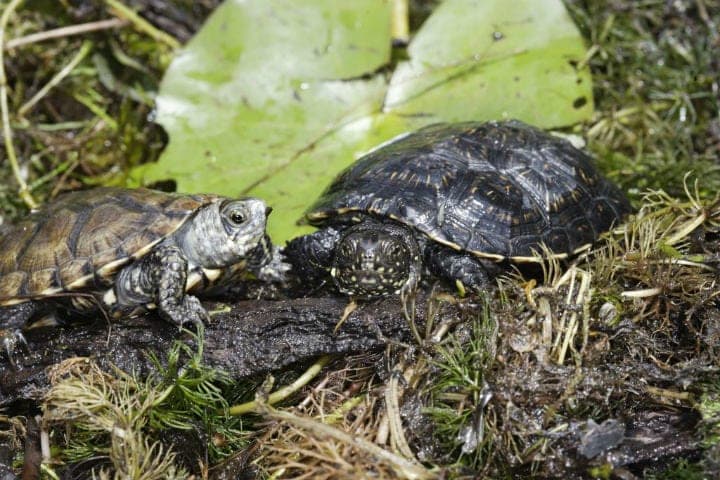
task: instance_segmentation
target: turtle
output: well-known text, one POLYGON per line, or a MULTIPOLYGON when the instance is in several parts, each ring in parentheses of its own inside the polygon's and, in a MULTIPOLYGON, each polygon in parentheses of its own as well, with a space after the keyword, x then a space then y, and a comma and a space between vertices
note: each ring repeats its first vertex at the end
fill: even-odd
POLYGON ((590 156, 564 139, 517 120, 484 122, 437 123, 395 138, 371 151, 339 174, 304 215, 304 221, 320 230, 293 239, 285 246, 285 254, 293 272, 308 285, 323 285, 331 276, 339 292, 357 298, 372 298, 392 294, 408 294, 415 289, 422 275, 427 273, 476 291, 486 290, 490 279, 511 262, 539 262, 543 252, 549 257, 564 258, 589 248, 600 234, 621 221, 632 210, 629 201, 620 189, 600 174, 590 156))
POLYGON ((21 330, 37 317, 60 311, 85 312, 99 306, 115 315, 156 307, 161 317, 179 326, 189 323, 198 324, 207 319, 207 313, 196 297, 185 292, 198 292, 216 282, 234 280, 243 269, 267 278, 283 275, 272 271, 274 253, 265 229, 270 210, 262 200, 255 198, 234 199, 212 194, 175 194, 140 188, 102 187, 60 195, 57 200, 42 207, 14 226, 3 230, 0 236, 0 342, 12 362, 15 349, 25 343, 21 330))

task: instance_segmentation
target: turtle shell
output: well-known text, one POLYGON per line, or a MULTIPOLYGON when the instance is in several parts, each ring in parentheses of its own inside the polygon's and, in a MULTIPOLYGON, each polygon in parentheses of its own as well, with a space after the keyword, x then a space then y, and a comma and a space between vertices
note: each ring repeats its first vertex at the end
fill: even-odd
POLYGON ((213 195, 187 195, 171 194, 145 189, 128 189, 108 187, 65 194, 37 211, 10 229, 3 231, 0 237, 0 305, 9 305, 28 300, 110 283, 114 274, 122 267, 147 253, 158 243, 178 229, 199 207, 217 201, 221 198, 213 195))
POLYGON ((367 154, 339 175, 305 216, 310 224, 321 227, 348 220, 348 214, 362 213, 391 218, 415 229, 433 240, 452 248, 495 260, 536 261, 541 244, 546 245, 555 257, 562 257, 588 247, 594 240, 632 209, 621 191, 598 172, 589 156, 562 139, 518 121, 505 122, 436 124, 394 139, 367 154))

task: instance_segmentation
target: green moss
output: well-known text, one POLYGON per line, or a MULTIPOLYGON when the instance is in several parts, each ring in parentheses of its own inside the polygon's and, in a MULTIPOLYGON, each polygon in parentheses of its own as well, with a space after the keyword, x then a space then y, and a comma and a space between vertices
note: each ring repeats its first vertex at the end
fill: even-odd
POLYGON ((648 472, 642 477, 648 480, 705 480, 710 478, 701 465, 682 459, 670 466, 663 473, 656 473, 648 472))
POLYGON ((593 74, 597 112, 592 122, 586 127, 591 147, 616 180, 637 196, 646 189, 662 189, 674 195, 682 195, 682 177, 690 170, 703 179, 706 194, 720 189, 720 172, 717 161, 720 150, 720 98, 717 93, 717 79, 720 75, 720 64, 715 53, 719 36, 717 26, 720 21, 720 3, 716 1, 681 2, 609 0, 597 2, 592 1, 566 0, 569 10, 587 38, 592 54, 588 61, 593 74))
POLYGON ((479 470, 490 459, 493 448, 494 436, 499 434, 494 427, 492 419, 487 420, 485 408, 492 395, 485 379, 485 372, 492 367, 498 332, 498 325, 488 306, 489 299, 485 298, 484 306, 467 327, 451 335, 441 344, 437 346, 434 364, 436 371, 427 390, 428 399, 424 411, 434 421, 436 440, 446 452, 450 452, 458 465, 465 465, 479 470))
POLYGON ((51 436, 63 447, 61 458, 69 462, 78 462, 93 458, 101 461, 101 465, 117 472, 146 471, 150 478, 170 478, 175 475, 184 476, 176 461, 176 450, 191 447, 182 454, 192 456, 183 458, 183 465, 194 465, 202 461, 209 461, 214 464, 226 456, 247 446, 248 440, 241 419, 223 414, 227 409, 224 391, 234 385, 226 375, 202 365, 202 331, 195 337, 198 347, 194 350, 179 341, 169 352, 165 362, 154 360, 158 372, 143 381, 128 373, 116 370, 111 375, 104 372, 90 360, 78 362, 71 359, 54 367, 53 375, 58 379, 44 400, 45 421, 52 425, 51 436))

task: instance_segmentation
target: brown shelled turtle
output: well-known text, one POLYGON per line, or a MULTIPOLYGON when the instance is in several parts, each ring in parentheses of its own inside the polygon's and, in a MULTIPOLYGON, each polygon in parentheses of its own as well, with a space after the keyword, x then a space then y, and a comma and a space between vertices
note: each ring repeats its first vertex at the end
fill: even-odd
POLYGON ((132 311, 139 307, 157 308, 162 317, 175 324, 199 323, 208 317, 197 297, 184 293, 199 291, 213 283, 236 278, 240 272, 248 270, 268 279, 281 276, 283 272, 273 272, 275 265, 271 246, 265 231, 269 209, 263 201, 255 198, 233 199, 215 195, 187 195, 166 193, 145 189, 128 189, 108 187, 69 193, 44 206, 16 225, 3 230, 0 236, 0 343, 11 358, 19 343, 24 342, 21 330, 30 319, 56 311, 58 306, 73 312, 102 307, 114 313, 132 311))
POLYGON ((318 284, 330 275, 341 292, 357 297, 374 297, 392 293, 409 292, 415 288, 424 267, 434 275, 462 283, 466 287, 479 290, 487 284, 489 273, 497 271, 497 262, 527 262, 536 260, 543 244, 548 247, 554 257, 566 257, 589 247, 601 233, 620 221, 631 209, 624 194, 598 172, 589 156, 565 140, 518 121, 474 122, 432 125, 390 141, 361 158, 338 176, 306 214, 307 221, 321 230, 289 241, 285 252, 296 274, 306 280, 314 279, 318 284))

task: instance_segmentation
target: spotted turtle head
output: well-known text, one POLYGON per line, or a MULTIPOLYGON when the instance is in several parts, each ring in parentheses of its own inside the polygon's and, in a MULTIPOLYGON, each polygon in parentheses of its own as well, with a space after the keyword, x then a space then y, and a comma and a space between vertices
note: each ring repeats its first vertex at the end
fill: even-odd
POLYGON ((347 230, 336 246, 332 265, 331 274, 338 288, 342 293, 362 298, 371 298, 398 293, 411 282, 413 287, 417 280, 417 275, 419 258, 417 245, 413 237, 406 229, 390 228, 386 225, 372 224, 352 227, 347 230))

